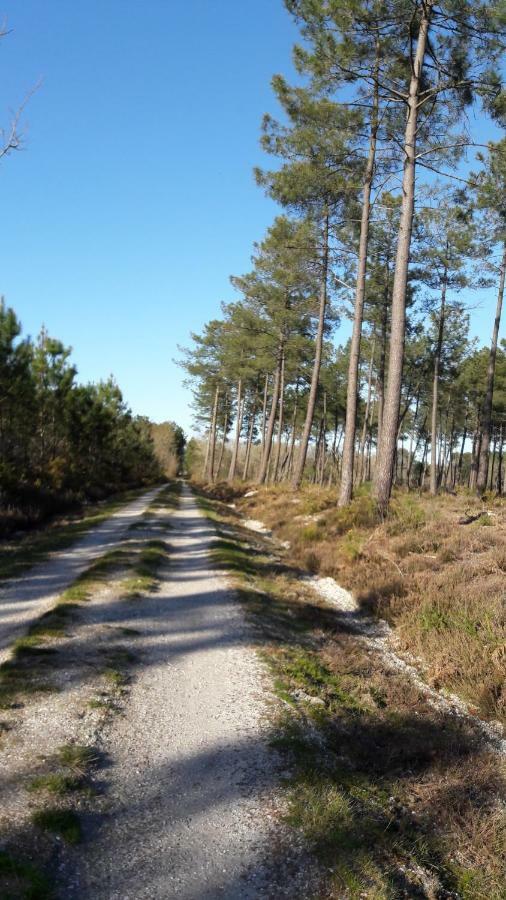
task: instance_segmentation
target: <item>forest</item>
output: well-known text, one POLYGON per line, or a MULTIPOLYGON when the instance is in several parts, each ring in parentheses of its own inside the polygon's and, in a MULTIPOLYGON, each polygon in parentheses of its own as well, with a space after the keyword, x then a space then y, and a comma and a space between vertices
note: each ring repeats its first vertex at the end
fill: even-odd
POLYGON ((417 3, 408 2, 339 4, 326 0, 285 0, 301 36, 293 54, 298 77, 292 85, 279 73, 271 81, 280 116, 264 115, 261 142, 274 167, 255 169, 256 182, 283 210, 253 248, 251 271, 230 277, 238 299, 222 305, 222 316, 209 321, 183 353, 182 364, 194 389, 196 420, 206 434, 205 445, 192 446, 191 464, 206 481, 243 479, 300 486, 303 478, 324 486, 338 485, 339 506, 348 506, 357 486, 367 482, 380 515, 386 515, 393 487, 439 492, 467 488, 481 496, 487 491, 503 494, 506 411, 506 343, 498 339, 506 266, 506 139, 500 137, 506 110, 499 74, 504 12, 496 3, 417 3), (487 311, 490 343, 483 347, 471 334, 470 316, 485 288, 497 305, 487 311), (478 112, 487 126, 495 138, 485 143, 470 124, 478 112), (340 324, 351 321, 351 337, 339 343, 340 324))
POLYGON ((133 415, 124 400, 120 389, 112 378, 98 383, 80 384, 76 381, 77 371, 71 360, 71 350, 42 329, 36 341, 21 336, 21 325, 14 311, 2 301, 0 308, 0 528, 4 534, 37 523, 56 513, 75 508, 84 501, 98 500, 127 489, 159 482, 167 475, 176 475, 184 449, 184 437, 180 428, 172 423, 154 425, 145 417, 133 415))

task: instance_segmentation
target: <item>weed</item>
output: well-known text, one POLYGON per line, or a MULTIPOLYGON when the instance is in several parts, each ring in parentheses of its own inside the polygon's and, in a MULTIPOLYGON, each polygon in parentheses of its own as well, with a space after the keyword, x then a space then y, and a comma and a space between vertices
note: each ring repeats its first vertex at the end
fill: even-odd
POLYGON ((62 796, 80 789, 82 785, 81 779, 75 776, 59 773, 45 775, 39 776, 33 779, 28 786, 28 792, 47 792, 58 796, 62 796))
POLYGON ((41 829, 54 833, 60 836, 69 844, 76 844, 80 842, 82 837, 81 823, 78 816, 74 811, 55 808, 34 811, 32 815, 32 820, 35 825, 41 829))
POLYGON ((58 762, 62 765, 80 774, 84 774, 91 765, 96 761, 97 757, 96 751, 91 747, 77 744, 69 743, 58 748, 57 755, 58 762))
POLYGON ((47 879, 39 869, 30 862, 25 861, 13 856, 5 850, 0 850, 0 893, 3 900, 48 900, 54 895, 47 879))

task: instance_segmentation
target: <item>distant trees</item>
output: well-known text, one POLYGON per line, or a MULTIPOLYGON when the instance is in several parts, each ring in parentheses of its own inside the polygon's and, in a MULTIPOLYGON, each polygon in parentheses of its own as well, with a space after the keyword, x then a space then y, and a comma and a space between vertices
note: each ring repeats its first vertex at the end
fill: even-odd
POLYGON ((149 423, 149 429, 153 442, 154 452, 164 475, 169 478, 173 478, 177 475, 182 473, 184 465, 186 442, 186 437, 182 428, 174 422, 169 421, 160 423, 149 423))
POLYGON ((65 508, 79 500, 102 497, 124 488, 152 482, 160 477, 161 469, 155 454, 148 420, 132 415, 124 402, 119 388, 112 379, 96 384, 80 385, 76 383, 76 370, 70 360, 70 350, 43 330, 35 343, 21 336, 21 325, 14 312, 2 300, 0 304, 0 525, 5 530, 38 520, 49 514, 65 508))

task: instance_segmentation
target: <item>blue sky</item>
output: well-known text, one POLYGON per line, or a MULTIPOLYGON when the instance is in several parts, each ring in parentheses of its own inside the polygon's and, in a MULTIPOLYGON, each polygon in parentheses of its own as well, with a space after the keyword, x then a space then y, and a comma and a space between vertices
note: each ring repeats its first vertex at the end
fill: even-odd
MULTIPOLYGON (((259 239, 277 211, 253 182, 252 167, 266 161, 258 145, 262 112, 276 110, 269 82, 274 71, 291 75, 291 45, 297 36, 281 0, 187 0, 183 3, 172 0, 90 0, 86 4, 59 0, 4 0, 0 7, 11 33, 0 44, 0 124, 39 79, 43 80, 24 113, 26 141, 24 150, 4 161, 0 168, 0 205, 2 212, 0 291, 21 318, 25 331, 35 335, 43 322, 51 333, 73 347, 80 379, 95 380, 114 374, 133 410, 159 421, 169 418, 191 428, 190 394, 181 387, 182 372, 173 362, 179 344, 188 344, 190 334, 219 312, 219 301, 233 299, 228 274, 247 271, 253 241, 259 239)), ((484 340, 489 340, 491 294, 482 296, 482 308, 473 312, 473 329, 484 340)))

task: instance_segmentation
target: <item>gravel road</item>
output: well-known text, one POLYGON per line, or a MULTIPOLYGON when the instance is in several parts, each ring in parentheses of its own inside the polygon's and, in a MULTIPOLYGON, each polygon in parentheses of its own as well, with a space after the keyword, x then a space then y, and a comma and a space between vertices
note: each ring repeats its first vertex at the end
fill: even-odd
POLYGON ((272 874, 273 828, 269 805, 276 779, 276 759, 268 747, 265 702, 261 696, 265 674, 251 646, 251 636, 233 590, 213 567, 208 551, 215 531, 201 513, 188 487, 184 487, 179 510, 171 517, 171 562, 158 593, 139 599, 135 625, 143 633, 134 642, 141 659, 123 715, 112 718, 103 733, 99 747, 108 763, 104 773, 107 787, 85 841, 64 867, 61 897, 85 900, 247 900, 253 898, 310 896, 286 883, 274 891, 272 874))
POLYGON ((86 568, 120 541, 129 527, 140 515, 162 488, 158 487, 149 491, 126 505, 67 549, 59 552, 48 560, 34 567, 21 577, 9 581, 0 587, 0 664, 8 658, 13 640, 26 633, 27 628, 41 615, 53 606, 57 598, 86 568))

